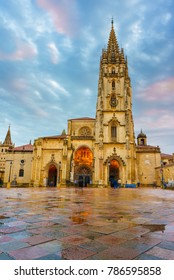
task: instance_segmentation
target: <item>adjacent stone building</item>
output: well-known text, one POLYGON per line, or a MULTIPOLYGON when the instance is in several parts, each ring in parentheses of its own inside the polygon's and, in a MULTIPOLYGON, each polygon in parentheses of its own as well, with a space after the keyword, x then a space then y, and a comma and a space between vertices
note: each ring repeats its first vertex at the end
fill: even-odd
POLYGON ((14 146, 13 142, 12 144, 11 135, 10 126, 9 126, 5 139, 3 142, 4 143, 0 142, 0 184, 1 186, 4 181, 5 169, 5 168, 7 157, 8 150, 13 148, 14 146))
POLYGON ((157 186, 160 186, 163 181, 163 185, 167 183, 168 183, 174 187, 174 153, 171 155, 162 153, 161 156, 161 165, 157 166, 155 169, 155 177, 157 184, 157 186))
POLYGON ((4 184, 11 183, 11 185, 16 186, 29 186, 31 183, 31 170, 32 162, 33 150, 33 146, 31 143, 29 144, 12 148, 9 149, 7 154, 6 155, 5 171, 4 178, 4 184))
POLYGON ((157 181, 156 183, 155 167, 160 166, 161 162, 161 154, 159 146, 155 147, 147 144, 147 136, 141 131, 137 138, 137 143, 136 152, 138 171, 138 179, 142 186, 143 185, 152 185, 150 184, 156 185, 157 181))

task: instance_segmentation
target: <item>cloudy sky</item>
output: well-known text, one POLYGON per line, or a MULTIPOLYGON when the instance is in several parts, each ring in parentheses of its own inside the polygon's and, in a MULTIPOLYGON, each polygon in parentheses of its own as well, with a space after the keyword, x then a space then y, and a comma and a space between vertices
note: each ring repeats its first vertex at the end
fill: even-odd
POLYGON ((26 0, 0 0, 0 131, 0 141, 4 140, 9 123, 11 127, 12 139, 16 146, 26 144, 41 136, 61 134, 62 130, 67 128, 67 119, 81 117, 95 117, 99 63, 102 48, 107 46, 111 25, 111 18, 113 17, 116 34, 120 47, 123 47, 128 59, 129 70, 133 91, 133 112, 136 137, 141 129, 147 134, 149 144, 161 147, 162 152, 169 153, 174 153, 174 34, 174 20, 173 16, 174 6, 174 0, 157 0, 153 1, 141 0, 26 0))

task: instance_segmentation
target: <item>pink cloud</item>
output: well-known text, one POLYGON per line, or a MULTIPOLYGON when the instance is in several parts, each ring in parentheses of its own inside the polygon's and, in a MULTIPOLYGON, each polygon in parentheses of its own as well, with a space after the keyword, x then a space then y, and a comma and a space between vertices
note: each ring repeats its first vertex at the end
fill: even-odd
POLYGON ((37 53, 37 50, 35 46, 29 43, 25 43, 17 42, 17 46, 15 51, 11 53, 6 53, 0 52, 0 60, 16 61, 20 60, 29 59, 33 58, 37 53))
POLYGON ((22 91, 23 93, 23 91, 25 92, 28 87, 26 81, 23 79, 20 78, 18 79, 19 78, 12 80, 10 84, 11 88, 14 90, 21 92, 22 91))
POLYGON ((51 60, 53 64, 57 64, 59 61, 60 57, 60 53, 58 49, 55 44, 56 43, 49 43, 48 46, 49 49, 51 54, 51 60))
POLYGON ((76 0, 70 0, 72 1, 66 0, 61 0, 57 1, 51 0, 37 0, 37 2, 38 6, 50 13, 53 19, 54 24, 56 28, 57 32, 71 36, 75 33, 77 28, 76 25, 77 21, 77 17, 76 0))
POLYGON ((148 109, 143 111, 142 117, 139 117, 135 119, 135 123, 137 123, 138 127, 142 128, 145 130, 155 130, 166 129, 170 129, 168 130, 174 129, 174 112, 169 110, 154 108, 156 109, 148 109))
POLYGON ((151 85, 143 90, 140 90, 140 94, 138 97, 143 99, 147 101, 169 101, 173 99, 174 95, 174 77, 172 77, 165 80, 160 81, 151 85))

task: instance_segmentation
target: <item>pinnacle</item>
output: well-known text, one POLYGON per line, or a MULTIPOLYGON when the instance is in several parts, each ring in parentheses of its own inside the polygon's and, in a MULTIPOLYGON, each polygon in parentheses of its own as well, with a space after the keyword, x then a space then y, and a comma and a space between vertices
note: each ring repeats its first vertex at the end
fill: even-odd
POLYGON ((111 29, 108 42, 107 51, 108 58, 111 62, 115 62, 116 60, 119 56, 120 50, 119 52, 119 47, 116 36, 114 28, 113 18, 112 20, 111 23, 111 29))
POLYGON ((5 138, 5 139, 3 143, 3 145, 12 146, 13 145, 11 139, 10 124, 5 138))

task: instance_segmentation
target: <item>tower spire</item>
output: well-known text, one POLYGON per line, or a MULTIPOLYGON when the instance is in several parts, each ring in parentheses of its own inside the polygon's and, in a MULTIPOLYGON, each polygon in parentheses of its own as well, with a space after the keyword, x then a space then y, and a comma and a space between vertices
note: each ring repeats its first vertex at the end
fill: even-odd
POLYGON ((112 62, 114 63, 116 62, 116 58, 120 57, 119 56, 119 47, 115 33, 114 26, 114 22, 112 17, 111 22, 111 29, 108 42, 107 50, 108 62, 112 62))
POLYGON ((3 143, 3 145, 10 146, 12 146, 13 145, 11 140, 11 136, 10 125, 9 126, 5 139, 3 143))

